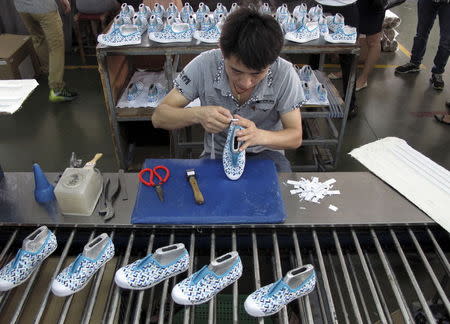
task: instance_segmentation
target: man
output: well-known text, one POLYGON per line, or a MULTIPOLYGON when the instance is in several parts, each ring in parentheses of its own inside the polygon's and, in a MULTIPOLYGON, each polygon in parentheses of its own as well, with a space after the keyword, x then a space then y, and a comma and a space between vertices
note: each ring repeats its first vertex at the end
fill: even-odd
POLYGON ((418 0, 418 16, 417 31, 414 40, 410 62, 396 68, 394 72, 403 74, 410 73, 415 73, 420 71, 420 65, 426 50, 426 46, 429 34, 433 26, 437 15, 439 15, 440 33, 440 38, 438 50, 434 59, 434 65, 431 71, 432 75, 430 81, 436 90, 442 90, 444 87, 444 82, 442 76, 444 72, 446 64, 450 54, 450 0, 418 0))
POLYGON ((242 142, 240 150, 246 150, 247 159, 257 158, 273 160, 279 172, 291 172, 289 161, 285 158, 283 149, 294 149, 300 146, 302 138, 301 116, 299 109, 304 99, 299 79, 291 63, 279 57, 283 42, 283 34, 277 22, 269 15, 262 15, 250 8, 241 8, 228 16, 222 30, 219 44, 221 48, 202 53, 187 65, 174 82, 175 87, 162 101, 153 114, 152 120, 154 127, 172 130, 200 123, 206 131, 202 156, 211 154, 213 136, 215 154, 221 156, 227 135, 226 131, 232 119, 239 119, 235 123, 245 128, 237 133, 238 141, 242 142), (200 97, 201 106, 183 109, 189 102, 200 97))
MULTIPOLYGON (((34 46, 41 64, 42 72, 49 74, 48 79, 50 89, 49 100, 52 102, 61 102, 74 100, 77 96, 77 94, 68 90, 65 86, 63 79, 64 69, 64 38, 61 19, 55 0, 14 0, 15 6, 32 38, 34 46)), ((69 13, 71 9, 69 0, 60 0, 65 13, 69 13)))

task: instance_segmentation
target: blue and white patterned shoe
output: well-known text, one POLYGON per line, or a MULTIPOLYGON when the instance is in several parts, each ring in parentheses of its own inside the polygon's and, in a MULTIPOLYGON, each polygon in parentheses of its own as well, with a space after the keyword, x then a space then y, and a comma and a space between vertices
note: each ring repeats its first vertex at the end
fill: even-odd
POLYGON ((316 88, 317 94, 317 96, 321 102, 327 102, 327 91, 324 85, 319 83, 316 88))
POLYGON ((311 94, 310 87, 308 83, 309 82, 302 82, 302 87, 305 100, 305 101, 309 101, 311 98, 311 94))
POLYGON ((310 19, 310 21, 317 22, 319 21, 319 19, 323 14, 323 9, 321 5, 319 3, 318 5, 311 8, 310 9, 308 13, 308 15, 310 19))
POLYGON ((213 13, 215 19, 218 21, 220 15, 226 16, 228 14, 228 10, 227 9, 222 3, 218 2, 216 8, 213 13))
POLYGON ((305 3, 301 3, 301 4, 296 6, 293 11, 293 15, 299 20, 307 15, 308 11, 307 10, 307 6, 305 3))
POLYGON ((266 2, 262 4, 259 9, 259 13, 264 14, 272 15, 270 14, 272 13, 269 5, 267 2, 266 2))
POLYGON ((158 3, 155 3, 154 7, 152 11, 152 14, 162 19, 164 18, 165 12, 164 6, 158 3))
POLYGON ((245 167, 246 158, 245 157, 245 151, 238 151, 242 143, 238 142, 236 134, 239 130, 244 129, 242 126, 231 124, 228 133, 222 156, 224 171, 227 176, 230 180, 236 180, 240 178, 244 171, 245 167))
POLYGON ((337 15, 331 16, 327 16, 326 18, 328 26, 328 29, 333 32, 339 29, 344 27, 344 17, 339 13, 335 14, 337 15))
POLYGON ((298 72, 299 76, 301 81, 309 82, 311 81, 312 73, 313 73, 311 67, 308 65, 304 65, 298 72))
POLYGON ((145 257, 119 269, 115 275, 115 281, 118 286, 125 289, 142 290, 152 287, 163 281, 181 273, 187 270, 189 266, 189 255, 183 243, 179 243, 157 249, 154 254, 150 254, 145 257))
POLYGON ((285 20, 283 24, 282 23, 284 33, 293 32, 298 28, 297 19, 292 14, 287 18, 289 19, 285 20))
POLYGON ((167 8, 165 12, 165 17, 167 18, 171 16, 175 17, 179 17, 179 13, 178 9, 175 5, 175 4, 171 2, 167 8))
POLYGON ((188 23, 190 16, 192 16, 194 13, 194 11, 191 5, 187 2, 186 1, 182 9, 181 8, 180 17, 183 23, 188 23))
POLYGON ((78 257, 53 280, 51 288, 53 293, 57 296, 62 297, 71 295, 83 289, 89 281, 99 269, 115 256, 114 246, 111 240, 107 234, 103 233, 91 241, 85 246, 82 254, 78 255, 78 257))
POLYGON ((332 43, 342 43, 355 44, 357 39, 357 32, 356 28, 348 26, 344 26, 344 27, 337 29, 334 33, 325 35, 324 37, 325 41, 332 43))
POLYGON ((312 265, 308 264, 296 269, 289 271, 283 279, 281 279, 274 283, 260 288, 247 297, 244 306, 248 314, 255 317, 269 316, 278 312, 286 305, 292 301, 313 291, 316 283, 316 276, 314 268, 312 265))
POLYGON ((121 8, 119 15, 123 17, 127 17, 131 19, 135 14, 135 12, 133 6, 129 5, 125 4, 127 3, 122 3, 121 8))
POLYGON ((188 23, 174 23, 172 24, 166 24, 163 30, 159 32, 155 32, 149 33, 149 39, 156 42, 161 43, 187 42, 190 42, 192 39, 192 31, 188 23))
POLYGON ((205 18, 201 26, 200 30, 194 32, 193 35, 194 38, 202 42, 209 43, 218 43, 220 38, 221 28, 225 20, 225 16, 221 14, 217 17, 218 22, 214 24, 214 18, 210 17, 205 18))
POLYGON ((135 27, 141 34, 142 35, 148 28, 148 20, 144 17, 140 15, 135 15, 133 18, 133 22, 134 28, 131 28, 128 33, 122 28, 122 33, 125 34, 131 34, 135 32, 135 27))
POLYGON ((155 83, 157 84, 151 84, 149 87, 148 95, 148 99, 149 103, 156 107, 157 103, 158 105, 160 101, 167 93, 167 92, 166 88, 161 85, 160 83, 155 83))
POLYGON ((144 83, 141 81, 137 81, 132 83, 131 83, 128 88, 127 95, 127 99, 128 101, 132 101, 136 100, 137 97, 141 95, 144 89, 144 83))
POLYGON ((21 250, 19 249, 14 259, 12 260, 0 270, 0 291, 7 291, 21 284, 28 279, 31 275, 46 258, 56 250, 57 246, 57 241, 55 235, 45 226, 41 226, 36 230, 24 239, 21 250))
POLYGON ((299 43, 305 43, 320 38, 320 31, 317 22, 305 22, 307 23, 302 23, 298 29, 292 32, 286 33, 285 38, 287 40, 299 43))
POLYGON ((318 21, 319 27, 320 35, 323 36, 327 35, 329 32, 329 30, 326 17, 322 15, 319 19, 318 21))
POLYGON ((222 290, 239 279, 242 274, 242 262, 237 252, 233 251, 221 256, 214 260, 207 266, 204 267, 189 277, 177 284, 173 289, 171 294, 174 301, 179 304, 184 305, 197 305, 207 302, 222 290))
POLYGON ((195 15, 192 15, 189 17, 188 24, 192 32, 193 33, 200 28, 200 24, 198 22, 195 17, 195 15))
POLYGON ((97 41, 101 44, 109 46, 117 46, 134 45, 141 44, 141 37, 143 30, 137 26, 133 24, 125 24, 107 34, 102 34, 98 35, 97 41))
POLYGON ((239 10, 239 5, 235 2, 233 3, 231 4, 233 5, 231 5, 229 13, 231 13, 237 10, 238 8, 239 10))
POLYGON ((281 24, 283 24, 288 18, 290 14, 288 9, 287 4, 283 3, 280 7, 277 8, 276 13, 276 20, 281 24))
POLYGON ((198 6, 197 15, 200 14, 205 14, 205 13, 209 14, 210 12, 210 10, 208 6, 202 2, 200 2, 198 6))
POLYGON ((151 11, 150 7, 146 6, 146 5, 142 3, 139 5, 138 14, 138 15, 142 17, 147 20, 148 20, 151 15, 152 15, 152 11, 151 11))
POLYGON ((153 32, 157 32, 161 31, 164 27, 164 24, 162 20, 159 16, 155 15, 153 15, 149 18, 148 25, 148 30, 147 28, 148 34, 149 34, 153 32))

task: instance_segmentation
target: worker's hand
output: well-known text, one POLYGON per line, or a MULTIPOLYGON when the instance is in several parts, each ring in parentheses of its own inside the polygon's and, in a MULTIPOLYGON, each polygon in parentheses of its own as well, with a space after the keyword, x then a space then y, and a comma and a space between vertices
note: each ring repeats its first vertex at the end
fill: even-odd
POLYGON ((199 121, 206 131, 210 133, 218 133, 226 129, 230 124, 230 120, 232 119, 232 115, 230 111, 224 107, 218 106, 203 106, 198 108, 198 115, 199 121))
POLYGON ((246 129, 240 130, 236 133, 238 141, 244 143, 240 147, 240 151, 246 150, 248 147, 258 145, 265 145, 265 133, 262 129, 257 128, 254 122, 248 119, 246 119, 238 115, 234 115, 234 118, 239 120, 234 124, 244 127, 246 129))
POLYGON ((66 14, 70 13, 71 9, 71 5, 69 0, 60 0, 61 3, 63 7, 64 13, 66 14))

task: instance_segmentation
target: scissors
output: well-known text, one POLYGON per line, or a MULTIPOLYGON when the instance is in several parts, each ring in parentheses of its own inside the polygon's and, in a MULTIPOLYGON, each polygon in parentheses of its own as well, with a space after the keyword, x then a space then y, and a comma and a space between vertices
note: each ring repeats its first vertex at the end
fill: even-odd
POLYGON ((164 195, 162 187, 162 184, 166 182, 170 176, 170 172, 168 168, 164 166, 160 165, 157 166, 153 168, 146 168, 141 170, 138 175, 139 177, 140 182, 147 186, 150 186, 154 188, 160 201, 163 202, 164 200, 164 195), (158 170, 162 170, 165 172, 165 176, 163 178, 158 172, 158 170), (149 181, 145 180, 144 175, 148 172, 149 174, 149 181), (155 176, 159 181, 158 183, 154 182, 154 181, 155 176))

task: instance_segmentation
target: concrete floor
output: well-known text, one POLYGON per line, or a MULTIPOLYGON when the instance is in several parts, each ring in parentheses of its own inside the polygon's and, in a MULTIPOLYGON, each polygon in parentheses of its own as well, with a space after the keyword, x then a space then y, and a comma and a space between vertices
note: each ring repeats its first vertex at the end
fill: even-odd
MULTIPOLYGON (((347 154, 352 149, 381 138, 392 136, 403 138, 413 147, 444 167, 450 170, 450 127, 436 122, 433 117, 433 113, 446 113, 445 101, 450 98, 450 73, 443 75, 447 86, 441 93, 431 88, 428 80, 433 59, 437 50, 439 30, 437 22, 431 33, 426 54, 423 63, 426 67, 420 74, 401 77, 394 76, 394 67, 408 61, 407 51, 411 49, 416 23, 416 1, 409 0, 403 5, 392 10, 402 18, 402 23, 397 29, 399 33, 398 41, 406 50, 383 54, 369 81, 369 87, 356 95, 360 110, 359 116, 348 122, 343 146, 337 171, 360 171, 366 169, 347 154)), ((97 152, 103 152, 104 156, 98 165, 101 170, 107 172, 117 171, 118 165, 114 156, 112 139, 104 103, 104 99, 98 72, 95 66, 80 66, 78 55, 72 54, 67 56, 65 78, 70 88, 76 89, 81 95, 75 102, 64 104, 53 104, 48 101, 48 89, 45 79, 38 80, 40 85, 18 112, 11 116, 0 116, 0 164, 5 171, 31 171, 32 163, 39 162, 44 171, 61 171, 68 165, 71 152, 75 151, 85 162, 97 152)), ((146 157, 156 157, 161 152, 151 147, 145 150, 146 157)), ((87 64, 95 65, 97 59, 93 55, 87 64)))

